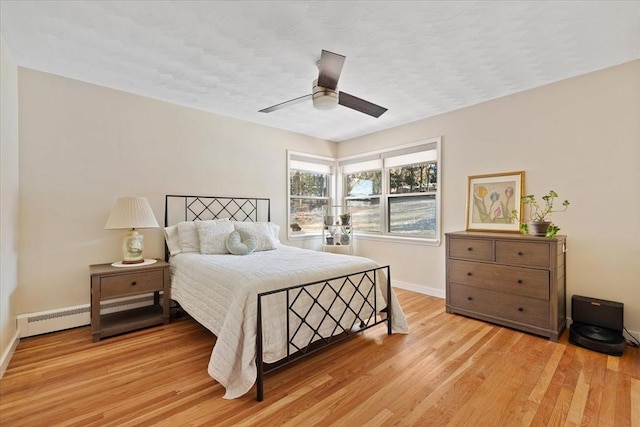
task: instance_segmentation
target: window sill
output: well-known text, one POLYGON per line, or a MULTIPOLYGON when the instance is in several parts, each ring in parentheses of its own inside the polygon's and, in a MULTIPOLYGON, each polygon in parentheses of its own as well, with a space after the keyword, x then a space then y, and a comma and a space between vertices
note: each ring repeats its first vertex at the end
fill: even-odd
MULTIPOLYGON (((356 233, 354 239, 356 240, 385 242, 427 246, 440 246, 440 239, 434 240, 430 240, 422 238, 382 235, 360 234, 356 233)), ((288 240, 310 240, 321 239, 322 235, 319 233, 297 233, 288 235, 288 240)))
POLYGON ((322 237, 321 233, 308 233, 301 232, 297 233, 289 233, 287 237, 288 240, 300 240, 313 239, 320 238, 322 237))
POLYGON ((408 237, 389 235, 356 234, 354 238, 357 240, 364 240, 385 242, 394 243, 410 244, 414 245, 429 246, 440 246, 440 239, 429 239, 414 237, 408 237))

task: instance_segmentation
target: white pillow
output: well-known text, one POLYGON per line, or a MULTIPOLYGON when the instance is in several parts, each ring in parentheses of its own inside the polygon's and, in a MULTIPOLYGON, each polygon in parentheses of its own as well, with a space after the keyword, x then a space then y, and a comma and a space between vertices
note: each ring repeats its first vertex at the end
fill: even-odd
POLYGON ((272 232, 274 238, 277 243, 280 244, 279 234, 280 230, 280 226, 277 224, 272 222, 268 222, 270 228, 272 232))
POLYGON ((257 246, 255 250, 258 251, 272 250, 277 248, 278 244, 278 240, 274 237, 273 228, 266 222, 233 222, 234 226, 237 231, 243 230, 248 232, 256 238, 257 242, 257 246))
POLYGON ((182 252, 200 252, 200 246, 197 229, 194 221, 185 221, 177 224, 179 236, 179 241, 182 252))
POLYGON ((249 255, 256 249, 257 245, 257 241, 255 237, 248 232, 241 230, 239 231, 234 231, 227 236, 226 243, 226 247, 229 252, 234 255, 249 255))
POLYGON ((226 246, 226 240, 230 233, 234 231, 234 227, 232 222, 225 218, 226 219, 221 219, 202 221, 197 221, 196 224, 200 246, 199 247, 200 253, 205 254, 224 254, 229 253, 226 246))
POLYGON ((174 255, 178 254, 182 252, 180 244, 178 228, 176 224, 172 226, 166 227, 163 230, 164 235, 170 255, 174 255))

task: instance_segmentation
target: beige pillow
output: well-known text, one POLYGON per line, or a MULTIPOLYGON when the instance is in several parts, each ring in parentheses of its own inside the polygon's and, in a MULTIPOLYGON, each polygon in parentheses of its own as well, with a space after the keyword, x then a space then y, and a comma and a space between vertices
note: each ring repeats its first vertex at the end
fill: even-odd
POLYGON ((233 222, 235 229, 239 231, 242 230, 246 231, 255 237, 257 241, 257 246, 255 250, 258 251, 272 250, 277 248, 278 241, 274 235, 274 230, 270 224, 266 222, 233 222))
POLYGON ((200 245, 195 221, 185 221, 177 224, 178 230, 180 247, 182 252, 200 252, 200 245))
POLYGON ((182 252, 180 244, 178 228, 176 224, 172 226, 166 227, 163 230, 165 239, 170 255, 174 255, 178 254, 182 252))
POLYGON ((230 233, 234 231, 234 227, 232 222, 225 218, 226 219, 221 219, 202 221, 197 221, 196 224, 197 232, 199 240, 199 251, 203 254, 225 254, 229 253, 226 246, 226 240, 230 233))

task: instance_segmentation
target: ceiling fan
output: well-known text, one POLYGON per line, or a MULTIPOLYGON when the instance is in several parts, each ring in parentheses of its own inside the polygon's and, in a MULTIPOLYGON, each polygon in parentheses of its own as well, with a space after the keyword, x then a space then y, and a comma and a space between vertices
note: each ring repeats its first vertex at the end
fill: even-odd
POLYGON ((268 113, 308 100, 312 99, 314 108, 324 110, 335 108, 338 104, 377 118, 388 110, 385 108, 342 91, 337 91, 337 85, 344 62, 347 57, 326 50, 322 50, 321 57, 317 64, 319 71, 318 78, 313 82, 312 93, 259 110, 259 112, 268 113))

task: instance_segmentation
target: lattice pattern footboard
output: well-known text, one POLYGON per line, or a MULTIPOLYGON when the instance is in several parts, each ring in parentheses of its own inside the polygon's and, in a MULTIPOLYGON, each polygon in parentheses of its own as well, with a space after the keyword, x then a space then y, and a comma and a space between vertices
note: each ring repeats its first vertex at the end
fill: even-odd
POLYGON ((387 323, 387 333, 391 336, 391 304, 390 300, 392 296, 389 265, 364 271, 262 293, 257 295, 256 363, 257 367, 257 400, 262 402, 264 395, 264 375, 379 324, 387 323), (287 352, 285 359, 273 364, 266 364, 263 359, 263 321, 262 317, 264 298, 278 296, 286 310, 287 352), (376 289, 385 291, 388 301, 381 297, 376 289))

